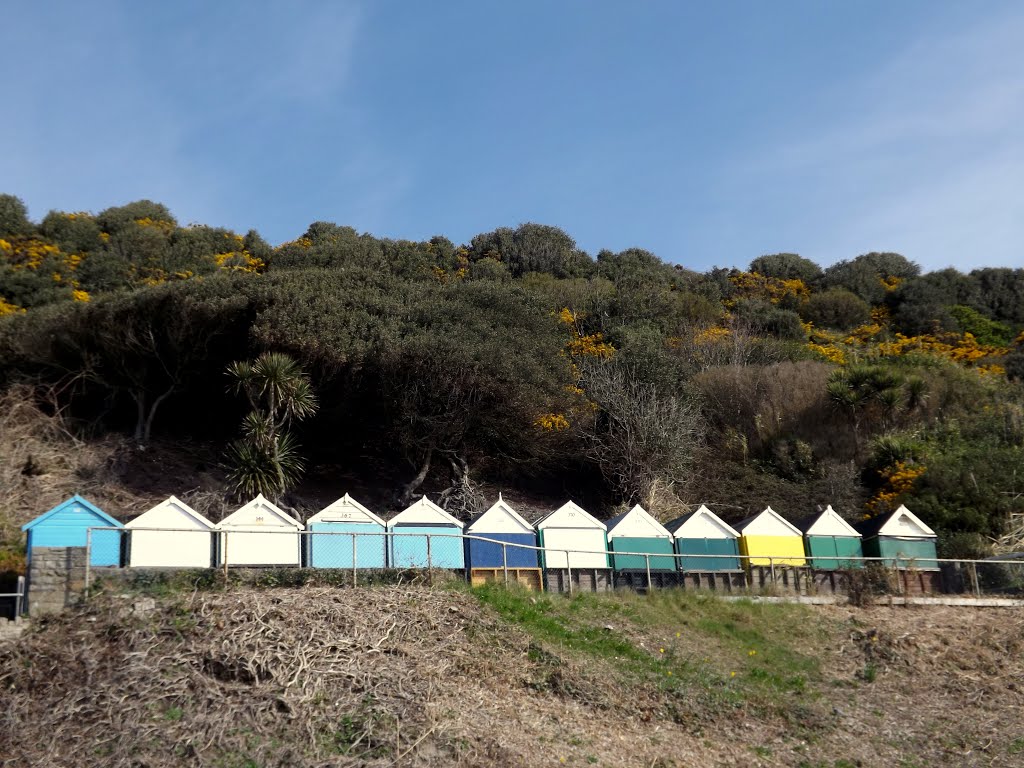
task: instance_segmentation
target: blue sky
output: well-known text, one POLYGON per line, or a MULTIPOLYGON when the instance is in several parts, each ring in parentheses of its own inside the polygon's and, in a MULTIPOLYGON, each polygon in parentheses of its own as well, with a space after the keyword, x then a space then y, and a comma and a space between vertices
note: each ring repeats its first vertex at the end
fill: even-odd
POLYGON ((21 196, 37 220, 50 209, 94 211, 144 197, 166 203, 181 221, 259 230, 274 243, 298 237, 313 220, 328 220, 387 237, 421 239, 440 233, 460 243, 495 227, 533 221, 560 226, 590 252, 639 246, 695 269, 746 264, 761 253, 793 251, 825 264, 872 250, 897 250, 927 267, 1024 266, 1024 4, 1004 2, 885 1, 607 2, 600 0, 284 2, 68 3, 6 2, 0 77, 6 115, 0 122, 0 190, 21 196))

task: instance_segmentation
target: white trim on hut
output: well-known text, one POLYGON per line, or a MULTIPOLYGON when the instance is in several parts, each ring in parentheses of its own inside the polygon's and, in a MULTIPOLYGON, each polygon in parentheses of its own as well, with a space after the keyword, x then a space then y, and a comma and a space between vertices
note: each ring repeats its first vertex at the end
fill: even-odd
POLYGON ((606 525, 595 518, 573 502, 570 501, 538 520, 535 525, 544 549, 545 568, 608 568, 606 525), (570 550, 567 558, 565 550, 570 550))
POLYGON ((830 504, 825 509, 804 532, 806 536, 854 537, 861 538, 863 534, 859 532, 836 512, 830 504))
POLYGON ((885 524, 880 527, 876 535, 897 538, 907 537, 916 538, 935 538, 937 534, 905 506, 901 505, 885 524))
POLYGON ((792 536, 803 537, 803 532, 768 506, 760 513, 738 524, 736 528, 743 536, 792 536))
POLYGON ((643 507, 638 504, 628 511, 606 521, 608 540, 619 537, 642 538, 664 538, 671 542, 673 538, 673 534, 648 513, 643 507))
POLYGON ((318 522, 327 523, 370 523, 378 525, 382 528, 386 526, 384 520, 347 494, 332 503, 308 519, 307 525, 318 522))
POLYGON ((488 509, 471 520, 465 529, 467 533, 479 532, 521 534, 535 534, 535 528, 518 513, 506 502, 505 502, 499 492, 499 499, 488 509))
POLYGON ((740 535, 738 531, 726 523, 706 506, 702 504, 695 512, 689 515, 685 515, 667 524, 666 528, 678 539, 738 539, 740 535))

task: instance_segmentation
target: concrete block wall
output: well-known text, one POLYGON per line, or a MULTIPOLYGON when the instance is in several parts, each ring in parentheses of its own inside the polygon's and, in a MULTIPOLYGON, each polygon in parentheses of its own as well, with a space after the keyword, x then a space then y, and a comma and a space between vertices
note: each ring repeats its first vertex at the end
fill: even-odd
POLYGON ((60 611, 77 601, 85 589, 86 555, 86 547, 36 547, 31 553, 27 586, 27 603, 29 616, 35 617, 60 611))

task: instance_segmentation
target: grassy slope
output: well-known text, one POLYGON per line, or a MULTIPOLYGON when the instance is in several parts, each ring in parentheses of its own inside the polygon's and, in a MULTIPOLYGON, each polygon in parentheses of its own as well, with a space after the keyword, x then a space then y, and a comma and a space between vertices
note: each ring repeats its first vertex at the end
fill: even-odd
POLYGON ((204 765, 231 768, 296 765, 576 765, 635 766, 780 765, 839 768, 851 766, 1019 765, 1024 757, 1024 638, 1024 612, 1014 611, 847 609, 728 602, 690 593, 580 595, 572 599, 491 588, 472 591, 455 584, 446 587, 388 586, 354 589, 307 586, 300 589, 215 588, 175 590, 159 584, 155 602, 134 592, 104 594, 80 609, 42 624, 18 645, 0 649, 0 684, 6 717, 0 724, 0 751, 15 765, 204 765))

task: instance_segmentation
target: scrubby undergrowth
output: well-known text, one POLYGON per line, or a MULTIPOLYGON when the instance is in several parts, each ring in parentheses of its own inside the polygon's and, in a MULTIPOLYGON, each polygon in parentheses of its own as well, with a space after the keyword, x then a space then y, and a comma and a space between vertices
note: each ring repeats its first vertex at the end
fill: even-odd
POLYGON ((693 594, 545 596, 519 592, 399 586, 347 589, 308 586, 301 589, 207 589, 159 594, 103 594, 75 611, 41 622, 18 642, 0 649, 0 753, 10 766, 236 766, 439 765, 488 766, 585 765, 629 766, 788 765, 796 766, 913 765, 1019 765, 1024 749, 1021 709, 1024 704, 1024 612, 965 609, 827 609, 725 602, 693 594))

